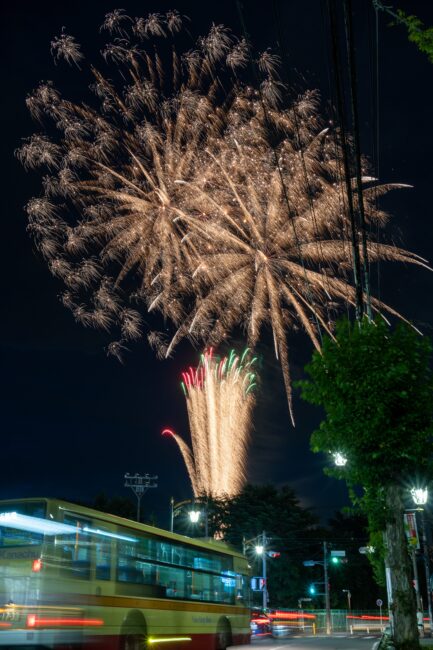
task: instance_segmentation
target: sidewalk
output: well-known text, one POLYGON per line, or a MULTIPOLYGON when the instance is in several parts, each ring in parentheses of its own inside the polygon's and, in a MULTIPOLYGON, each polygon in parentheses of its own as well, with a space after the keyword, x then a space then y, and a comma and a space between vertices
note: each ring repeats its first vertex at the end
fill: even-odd
MULTIPOLYGON (((424 639, 420 639, 420 645, 424 647, 430 648, 433 650, 433 638, 422 638, 424 639)), ((372 647, 372 650, 377 650, 380 640, 376 640, 372 647)))

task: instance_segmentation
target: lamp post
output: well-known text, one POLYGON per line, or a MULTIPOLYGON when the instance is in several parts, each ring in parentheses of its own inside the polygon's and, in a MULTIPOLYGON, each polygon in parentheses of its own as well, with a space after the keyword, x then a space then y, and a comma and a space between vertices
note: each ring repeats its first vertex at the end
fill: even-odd
POLYGON ((424 508, 420 506, 426 505, 428 498, 428 488, 411 488, 411 494, 415 505, 420 507, 416 509, 421 512, 422 538, 422 552, 424 563, 425 574, 427 593, 427 598, 429 619, 430 635, 432 635, 433 627, 432 605, 432 601, 430 587, 430 573, 426 529, 424 514, 424 508))
POLYGON ((267 589, 267 575, 266 556, 267 558, 266 546, 267 540, 265 531, 263 531, 261 536, 259 536, 259 543, 255 546, 255 550, 256 554, 262 557, 262 575, 263 579, 262 604, 263 610, 267 609, 268 594, 267 589))
POLYGON ((263 610, 266 610, 268 605, 267 573, 267 566, 266 562, 268 550, 267 545, 270 540, 266 536, 265 530, 263 532, 256 537, 248 540, 243 539, 243 553, 246 554, 247 548, 255 547, 254 548, 256 555, 262 558, 262 576, 263 580, 262 601, 262 606, 263 610))
POLYGON ((174 499, 172 496, 170 499, 170 532, 173 532, 174 530, 174 503, 175 505, 174 499))
POLYGON ((343 589, 342 592, 347 594, 348 606, 349 613, 351 610, 351 591, 348 589, 343 589))

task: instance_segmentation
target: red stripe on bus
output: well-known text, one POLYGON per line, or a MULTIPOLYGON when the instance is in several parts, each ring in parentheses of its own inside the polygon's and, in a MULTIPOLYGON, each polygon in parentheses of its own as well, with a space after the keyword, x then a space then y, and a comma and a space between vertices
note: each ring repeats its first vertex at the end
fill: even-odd
MULTIPOLYGON (((185 641, 174 640, 171 642, 167 641, 170 637, 162 635, 152 635, 152 639, 157 640, 165 640, 162 644, 154 643, 155 648, 161 647, 165 650, 214 650, 215 646, 216 634, 194 634, 189 636, 191 640, 185 641)), ((82 641, 80 648, 83 650, 119 650, 119 636, 115 635, 99 635, 92 637, 88 637, 82 641)), ((250 642, 250 634, 234 634, 232 640, 232 645, 248 645, 250 642)), ((60 642, 54 646, 54 650, 62 650, 66 647, 60 642)))

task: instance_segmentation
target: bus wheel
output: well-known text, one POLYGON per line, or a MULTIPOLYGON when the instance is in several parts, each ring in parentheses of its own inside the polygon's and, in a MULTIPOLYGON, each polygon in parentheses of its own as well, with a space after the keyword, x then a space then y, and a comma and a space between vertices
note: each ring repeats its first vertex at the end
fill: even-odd
POLYGON ((122 626, 120 640, 119 650, 148 650, 149 646, 148 641, 147 628, 145 620, 141 613, 137 612, 131 612, 122 626))
POLYGON ((226 619, 220 619, 217 629, 216 638, 216 644, 215 646, 216 650, 226 650, 232 643, 232 636, 230 622, 226 619))
POLYGON ((121 646, 121 650, 147 650, 148 647, 146 635, 142 634, 127 634, 122 636, 121 646))

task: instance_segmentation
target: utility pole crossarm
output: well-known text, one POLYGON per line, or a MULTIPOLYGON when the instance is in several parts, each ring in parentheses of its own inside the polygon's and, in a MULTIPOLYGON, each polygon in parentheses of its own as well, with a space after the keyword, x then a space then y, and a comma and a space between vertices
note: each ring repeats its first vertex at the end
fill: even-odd
POLYGON ((140 511, 141 499, 148 489, 158 487, 158 484, 155 482, 158 477, 157 475, 151 475, 147 473, 143 475, 135 474, 136 475, 124 474, 125 481, 124 486, 132 489, 137 499, 137 521, 140 522, 140 511))

